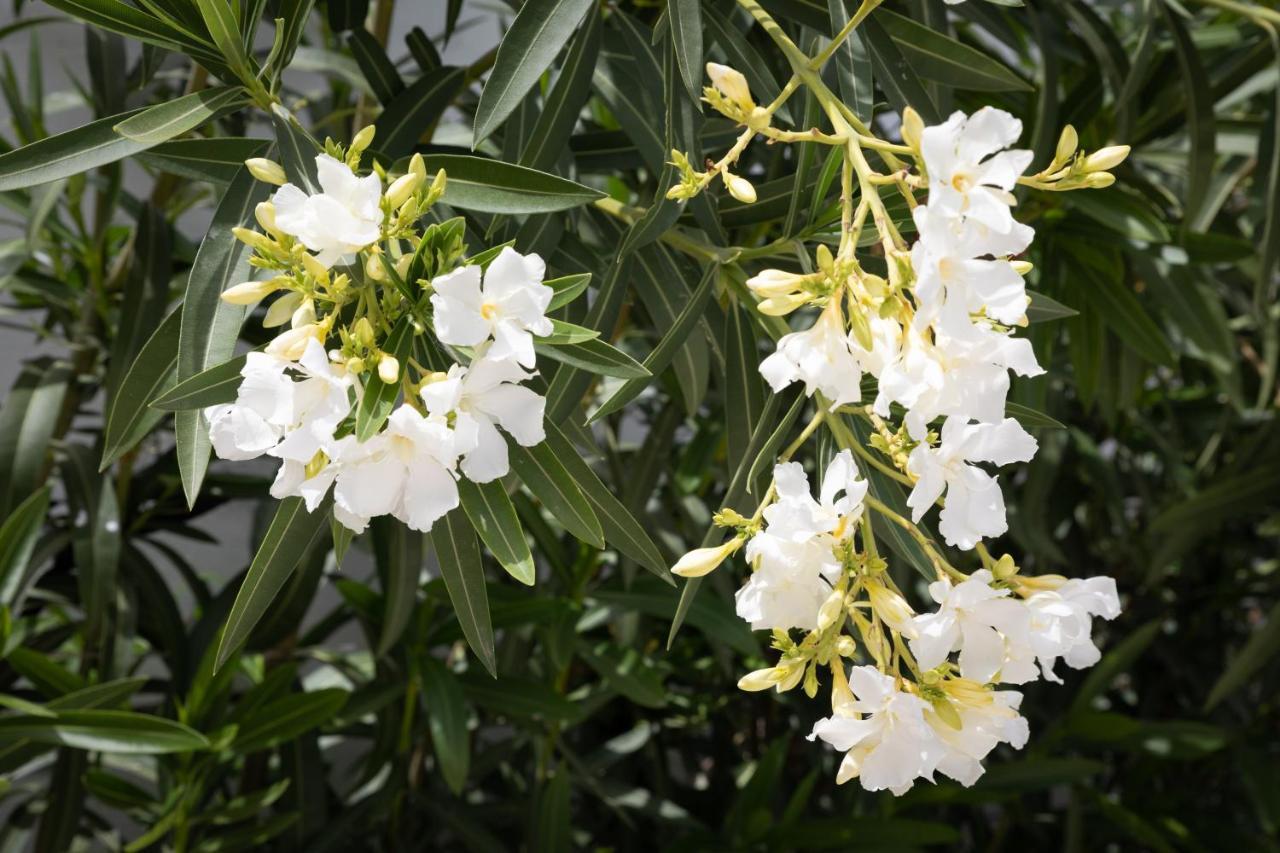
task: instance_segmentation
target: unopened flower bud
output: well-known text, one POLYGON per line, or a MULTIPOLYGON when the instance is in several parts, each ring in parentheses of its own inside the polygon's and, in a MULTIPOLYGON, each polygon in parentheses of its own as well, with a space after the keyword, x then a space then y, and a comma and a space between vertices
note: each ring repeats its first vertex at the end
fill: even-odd
POLYGON ((756 692, 772 688, 778 682, 779 674, 775 668, 771 667, 753 671, 743 676, 737 683, 738 688, 745 691, 756 692))
POLYGON ((414 153, 409 162, 407 174, 416 175, 419 179, 419 183, 425 183, 427 176, 424 160, 420 153, 414 153))
POLYGON ((804 305, 809 301, 808 295, 803 293, 797 293, 767 298, 757 304, 757 309, 763 314, 770 316, 784 316, 804 305))
POLYGON ((745 204, 755 203, 757 196, 754 186, 746 179, 740 176, 732 174, 726 171, 722 175, 724 183, 730 194, 737 200, 745 204))
POLYGON ((396 179, 386 191, 385 198, 391 208, 398 208, 408 200, 421 183, 422 179, 418 174, 408 173, 396 179))
POLYGON ((383 281, 387 278, 381 255, 375 254, 370 254, 365 261, 364 268, 365 274, 367 278, 373 281, 383 281))
POLYGON ((287 177, 281 165, 271 160, 264 158, 251 158, 245 161, 246 166, 253 177, 257 180, 279 186, 287 184, 287 177))
POLYGON ((672 573, 684 577, 701 577, 711 572, 740 547, 741 540, 734 538, 719 546, 701 548, 692 550, 683 556, 671 569, 672 573))
POLYGON ((1063 128, 1057 145, 1053 162, 1057 165, 1065 164, 1076 152, 1078 145, 1078 135, 1073 126, 1068 124, 1063 128))
POLYGON ((278 356, 287 360, 296 360, 302 355, 306 348, 308 341, 314 337, 318 328, 313 324, 301 326, 285 331, 270 342, 266 348, 267 353, 278 356))
POLYGON ((327 282, 329 278, 329 270, 314 256, 308 253, 302 253, 300 261, 306 273, 318 281, 327 282))
POLYGON ((713 86, 723 95, 738 106, 745 112, 749 112, 755 107, 746 78, 738 71, 730 67, 715 63, 706 63, 706 72, 713 86))
POLYGON ((250 281, 235 285, 222 292, 221 299, 225 302, 236 305, 251 305, 260 301, 268 295, 280 288, 274 279, 267 281, 250 281))
POLYGON ((999 580, 1005 580, 1017 574, 1018 568, 1012 556, 1008 554, 1003 554, 996 562, 992 570, 993 576, 999 580))
POLYGON ((413 256, 406 254, 397 259, 394 265, 395 272, 402 280, 405 279, 412 264, 413 256))
POLYGON ((359 374, 363 372, 365 368, 365 363, 363 359, 358 357, 352 357, 346 361, 345 367, 348 372, 352 374, 359 374))
POLYGON ((838 654, 842 657, 852 657, 856 651, 856 644, 852 637, 846 635, 842 635, 837 639, 835 647, 838 654))
POLYGON ((1025 276, 1030 273, 1034 266, 1031 262, 1023 260, 1015 260, 1010 262, 1010 264, 1014 271, 1021 276, 1025 276))
POLYGON ((395 357, 388 354, 383 354, 379 360, 377 369, 378 375, 382 382, 389 385, 394 383, 398 380, 400 368, 398 360, 395 357))
POLYGON ((868 580, 865 585, 870 602, 879 618, 903 636, 912 639, 918 638, 918 632, 912 621, 915 614, 910 606, 902 596, 877 580, 868 580))
POLYGON ((353 336, 356 341, 361 347, 368 348, 372 346, 375 340, 375 332, 372 325, 367 317, 362 317, 355 322, 352 330, 353 336))
POLYGON ((436 174, 432 181, 428 195, 428 199, 433 201, 442 197, 446 191, 447 185, 447 177, 444 169, 440 169, 436 174))
POLYGON ((806 279, 803 275, 776 269, 767 269, 746 280, 746 286, 759 296, 767 298, 787 295, 793 293, 802 286, 806 279))
POLYGON ((247 228, 235 227, 231 231, 236 238, 253 249, 265 255, 278 255, 279 247, 264 234, 247 228))
POLYGON ((1087 175, 1085 179, 1086 185, 1091 188, 1105 188, 1110 186, 1115 183, 1115 175, 1109 172, 1092 172, 1087 175))
POLYGON ((837 588, 830 593, 819 609, 817 620, 817 627, 818 631, 824 631, 836 622, 843 615, 844 593, 843 588, 837 588))
POLYGON ((376 127, 373 125, 368 125, 360 130, 355 136, 348 151, 349 154, 360 155, 372 142, 376 132, 376 127))
POLYGON ((1104 147, 1094 152, 1085 157, 1082 165, 1084 170, 1091 173, 1103 172, 1113 169, 1126 159, 1130 151, 1130 146, 1126 145, 1104 147))
POLYGON ((818 267, 822 272, 828 276, 833 276, 835 272, 834 258, 828 246, 825 244, 820 243, 815 250, 815 259, 818 267))
POLYGON ((261 202, 255 206, 255 217, 260 226, 266 231, 274 235, 280 234, 276 224, 275 211, 274 205, 270 202, 261 202))
POLYGON ((910 107, 906 107, 902 113, 900 132, 904 143, 913 149, 918 150, 920 145, 924 124, 922 119, 918 112, 910 107))
POLYGON ((777 693, 785 692, 795 687, 804 675, 806 668, 806 663, 802 658, 780 662, 776 669, 782 674, 776 685, 777 693))
POLYGON ((283 325, 290 320, 295 311, 300 307, 304 298, 302 293, 292 292, 284 295, 274 301, 270 306, 263 321, 264 328, 273 328, 283 325))
POLYGON ((768 111, 762 107, 756 106, 751 110, 746 123, 748 128, 758 133, 769 127, 771 122, 771 117, 768 111))
POLYGON ((292 328, 315 325, 316 317, 314 302, 310 299, 305 299, 294 312, 290 320, 292 328))
POLYGON ((962 730, 963 722, 959 713, 951 701, 945 697, 940 697, 931 703, 931 710, 942 723, 955 730, 962 730))

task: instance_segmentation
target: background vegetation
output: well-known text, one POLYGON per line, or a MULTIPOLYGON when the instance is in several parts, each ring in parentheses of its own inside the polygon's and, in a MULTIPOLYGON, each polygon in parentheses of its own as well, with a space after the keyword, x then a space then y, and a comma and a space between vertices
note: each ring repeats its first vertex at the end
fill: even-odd
MULTIPOLYGON (((1014 385, 1042 452, 1005 490, 1013 511, 1006 547, 1031 570, 1117 577, 1127 610, 1104 630, 1101 665, 1027 692, 1034 739, 1023 753, 997 754, 975 788, 921 785, 901 799, 834 785, 836 755, 802 739, 822 709, 802 699, 736 691, 739 674, 762 663, 764 643, 732 615, 730 573, 713 574, 667 647, 680 591, 650 573, 699 541, 731 482, 748 483, 777 446, 752 428, 777 417, 755 372, 765 338, 734 283, 839 227, 830 180, 839 169, 799 146, 752 146, 753 206, 713 194, 683 210, 663 203, 668 149, 721 152, 733 130, 693 101, 704 56, 742 68, 760 97, 772 97, 787 76, 768 40, 731 2, 529 0, 502 47, 466 69, 442 66, 438 50, 477 14, 471 3, 449 0, 444 29, 387 44, 392 0, 239 0, 226 27, 209 26, 214 0, 49 0, 49 5, 12 0, 0 50, 67 16, 83 21, 89 72, 77 92, 99 121, 46 140, 46 112, 62 97, 5 59, 0 88, 9 108, 0 163, 0 214, 15 236, 0 246, 4 336, 34 334, 47 354, 25 360, 0 409, 0 799, 3 848, 58 851, 87 846, 189 850, 620 849, 1276 849, 1280 821, 1278 724, 1280 430, 1276 422, 1280 68, 1275 15, 1265 4, 1166 0, 886 1, 826 69, 838 91, 889 135, 905 102, 929 120, 992 103, 1018 115, 1042 165, 1067 122, 1090 150, 1115 140, 1135 146, 1112 189, 1022 198, 1020 218, 1036 226, 1032 339, 1048 376, 1014 385), (553 276, 591 272, 590 298, 569 305, 564 318, 597 329, 657 375, 631 406, 581 427, 603 387, 588 372, 551 364, 552 411, 606 491, 649 532, 598 550, 567 534, 539 496, 512 483, 512 499, 536 555, 537 584, 521 587, 488 554, 462 620, 444 575, 480 574, 473 533, 448 557, 396 524, 375 525, 338 564, 325 523, 289 543, 282 588, 242 651, 214 674, 213 648, 243 577, 190 550, 210 538, 206 518, 234 503, 252 508, 256 544, 276 513, 267 471, 213 465, 185 456, 198 422, 147 406, 186 372, 177 347, 182 300, 233 284, 227 228, 248 218, 250 187, 239 163, 257 152, 287 159, 297 134, 263 108, 278 97, 315 136, 346 140, 373 119, 385 164, 410 154, 495 158, 536 172, 449 161, 471 252, 509 240, 547 257, 553 276), (193 111, 152 116, 131 138, 112 129, 134 111, 203 91, 193 111), (556 174, 608 194, 593 198, 537 173, 556 174), (143 191, 122 179, 145 170, 143 191)), ((775 0, 765 4, 806 48, 838 29, 852 10, 836 0, 775 0)), ((817 113, 797 97, 788 117, 806 127, 817 113)), ((580 485, 593 479, 566 449, 566 465, 580 485)), ((905 554, 893 562, 900 583, 915 584, 905 554)))

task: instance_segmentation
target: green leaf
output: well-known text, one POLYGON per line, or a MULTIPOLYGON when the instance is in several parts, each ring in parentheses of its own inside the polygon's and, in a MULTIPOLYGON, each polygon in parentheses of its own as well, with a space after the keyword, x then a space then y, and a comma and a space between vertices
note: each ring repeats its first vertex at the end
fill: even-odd
POLYGON ((123 137, 115 132, 114 127, 140 111, 131 112, 97 120, 63 133, 52 136, 0 155, 0 192, 23 189, 79 174, 131 156, 149 148, 151 144, 138 142, 123 137))
POLYGON ((221 58, 208 41, 189 32, 159 19, 120 0, 49 0, 49 5, 94 26, 171 51, 188 54, 216 73, 222 66, 221 58))
POLYGON ((531 836, 529 849, 541 853, 545 851, 562 851, 571 849, 572 822, 570 810, 571 791, 568 765, 563 765, 540 787, 535 798, 531 799, 531 836))
POLYGON ((481 556, 475 533, 466 518, 465 511, 460 507, 453 510, 431 528, 430 537, 445 584, 457 618, 469 645, 491 676, 497 677, 494 639, 481 556))
POLYGON ((488 549, 511 576, 522 583, 531 586, 535 580, 535 566, 519 519, 500 479, 481 484, 462 477, 458 483, 461 505, 474 528, 488 549))
POLYGON ((1070 707, 1071 714, 1086 711, 1094 699, 1108 689, 1118 676, 1128 671, 1156 637, 1160 630, 1160 621, 1152 621, 1131 633, 1117 646, 1106 654, 1098 664, 1091 669, 1073 698, 1070 707))
POLYGON ((1150 243, 1168 243, 1171 238, 1161 216, 1145 199, 1117 187, 1101 190, 1083 190, 1065 194, 1068 204, 1090 218, 1130 239, 1150 243))
POLYGON ((134 142, 150 146, 164 142, 200 127, 217 116, 239 108, 248 102, 240 86, 223 86, 198 91, 148 108, 132 115, 114 127, 116 133, 134 142))
POLYGON ((542 682, 526 678, 504 676, 501 680, 493 681, 475 677, 469 673, 459 677, 465 694, 474 703, 504 717, 528 718, 548 723, 572 724, 581 716, 580 706, 542 682))
POLYGON ((42 485, 49 447, 68 386, 68 371, 66 366, 40 359, 24 365, 0 410, 0 514, 6 514, 15 503, 20 502, 42 485))
POLYGON ((13 610, 18 595, 25 581, 26 571, 49 506, 50 491, 48 485, 31 494, 8 516, 0 527, 0 603, 13 610))
POLYGON ((558 278, 544 280, 542 284, 553 289, 554 294, 547 308, 547 313, 554 311, 570 303, 586 290, 593 276, 589 272, 563 276, 558 278))
MULTIPOLYGON (((683 345, 697 323, 701 320, 703 311, 710 296, 717 276, 718 266, 710 264, 701 282, 676 319, 641 366, 653 376, 666 369, 679 348, 683 345)), ((640 394, 648 384, 648 378, 632 380, 623 384, 593 413, 587 423, 593 422, 616 411, 640 394)))
POLYGON ((425 130, 435 124, 465 83, 465 69, 443 66, 422 76, 387 104, 375 122, 377 150, 394 160, 410 154, 425 130))
POLYGON ((976 91, 1032 91, 1033 87, 988 53, 977 50, 925 25, 886 9, 878 9, 874 16, 876 22, 884 28, 910 67, 921 77, 955 88, 976 91))
POLYGON ((161 754, 199 750, 208 747, 208 741, 199 733, 181 723, 155 716, 125 711, 99 710, 66 710, 57 712, 56 717, 20 715, 0 717, 0 740, 22 738, 37 742, 93 751, 120 754, 161 754))
POLYGON ((384 656, 396 645, 408 624, 416 606, 419 582, 424 558, 422 534, 411 530, 401 523, 385 517, 374 520, 375 551, 379 565, 379 572, 383 587, 383 603, 382 624, 376 651, 378 657, 384 656))
POLYGON ((233 750, 243 753, 255 752, 295 739, 300 735, 331 721, 347 702, 351 694, 339 687, 290 694, 267 703, 240 725, 231 746, 233 750))
POLYGON ((1271 608, 1260 627, 1253 634, 1214 683, 1205 702, 1204 708, 1207 713, 1228 696, 1247 684, 1280 650, 1280 602, 1271 608))
POLYGON ((876 14, 867 17, 860 26, 867 43, 876 79, 895 109, 900 112, 909 106, 914 108, 928 125, 940 124, 943 120, 940 112, 934 104, 909 61, 899 49, 899 44, 880 21, 880 16, 888 10, 879 9, 876 14))
POLYGON ((465 787, 470 761, 469 731, 467 725, 468 713, 461 685, 452 672, 434 658, 427 656, 420 659, 419 674, 422 684, 422 699, 426 712, 432 747, 440 772, 449 788, 456 794, 461 794, 465 787))
MULTIPOLYGON (((270 186, 254 179, 247 169, 242 167, 225 191, 195 257, 188 279, 182 310, 179 338, 177 377, 179 384, 231 359, 247 308, 226 303, 219 298, 223 290, 250 278, 249 249, 231 234, 232 227, 251 225, 255 205, 266 199, 270 186)), ((193 506, 203 481, 211 450, 203 415, 198 410, 178 414, 175 418, 176 450, 184 492, 189 506, 193 506)))
POLYGON ((535 339, 535 349, 538 354, 559 361, 590 373, 627 379, 647 378, 651 375, 645 367, 624 353, 602 340, 596 338, 577 343, 558 345, 549 345, 535 339))
POLYGON ((1121 341, 1135 352, 1153 363, 1171 366, 1175 363, 1174 355, 1163 333, 1121 276, 1110 274, 1087 262, 1075 264, 1076 278, 1082 294, 1121 341))
POLYGON ((348 38, 348 45, 372 91, 381 104, 388 105, 401 92, 405 89, 405 84, 382 46, 373 35, 362 27, 357 27, 348 38))
POLYGON ((520 165, 545 171, 551 169, 564 153, 583 107, 589 97, 591 80, 600 48, 602 20, 599 10, 592 4, 568 51, 555 83, 547 93, 540 112, 519 159, 520 165))
POLYGON ((537 343, 549 346, 560 346, 585 342, 599 338, 600 332, 593 329, 588 329, 568 322, 552 319, 553 328, 551 334, 537 338, 537 343))
POLYGON ((1192 221, 1205 201, 1213 173, 1216 157, 1215 98, 1210 88, 1210 78, 1202 62, 1200 53, 1179 14, 1167 3, 1159 3, 1173 36, 1173 44, 1182 78, 1181 90, 1186 94, 1186 116, 1190 150, 1188 161, 1184 220, 1192 221))
POLYGON ((440 154, 423 157, 428 171, 445 170, 447 179, 443 201, 458 208, 488 213, 519 214, 547 213, 578 207, 604 197, 603 193, 567 179, 522 166, 473 156, 440 154))
POLYGON ((546 433, 546 444, 552 455, 561 462, 570 476, 590 502, 600 523, 606 542, 612 547, 635 561, 668 584, 674 586, 674 581, 667 569, 666 561, 650 537, 646 529, 603 483, 560 429, 549 420, 545 423, 546 433))
POLYGON ((231 69, 239 75, 241 79, 246 79, 253 75, 255 69, 247 54, 241 34, 236 12, 232 5, 232 0, 194 0, 214 43, 231 69))
POLYGON ((138 154, 135 159, 146 166, 188 179, 206 181, 222 185, 229 184, 236 176, 247 158, 258 156, 268 142, 261 139, 238 137, 192 138, 165 142, 138 154))
POLYGON ((134 359, 112 399, 107 415, 103 436, 104 450, 99 470, 103 471, 138 444, 163 417, 163 411, 148 407, 149 402, 174 384, 176 376, 176 364, 181 311, 175 308, 155 330, 134 359))
POLYGON ((751 440, 752 431, 759 421, 765 398, 764 387, 757 368, 761 357, 749 315, 735 303, 728 307, 726 319, 727 331, 725 382, 725 410, 728 459, 744 459, 751 440))
POLYGON ((327 527, 330 512, 323 507, 308 513, 302 498, 290 497, 281 501, 224 623, 218 646, 216 666, 221 667, 233 653, 240 648, 271 605, 277 594, 327 527))
POLYGON ((532 447, 513 445, 510 449, 511 466, 521 481, 551 514, 575 537, 596 548, 605 548, 604 533, 590 503, 556 455, 546 443, 542 442, 532 447))
MULTIPOLYGON (((394 382, 386 383, 379 376, 376 370, 370 370, 365 375, 365 387, 357 410, 355 430, 357 441, 363 443, 378 433, 390 415, 400 391, 400 374, 394 382)), ((406 369, 413 342, 411 318, 407 313, 397 323, 388 337, 383 350, 396 358, 402 371, 406 369)))
POLYGON ((701 0, 667 0, 666 6, 671 37, 674 41, 676 64, 685 87, 693 103, 698 104, 701 96, 703 72, 703 25, 701 11, 701 0))
POLYGON ((1007 400, 1005 407, 1006 416, 1014 418, 1024 427, 1030 429, 1044 428, 1061 429, 1067 429, 1066 425, 1038 410, 1007 400))
POLYGON ((528 0, 521 7, 499 46, 493 68, 485 84, 476 109, 472 147, 476 147, 502 124, 535 85, 573 34, 593 0, 528 0))
POLYGON ((1076 316, 1079 312, 1041 293, 1028 290, 1027 294, 1031 301, 1026 312, 1028 323, 1044 322, 1076 316))
POLYGON ((241 372, 246 362, 245 355, 240 355, 212 367, 186 380, 172 385, 150 401, 149 405, 159 410, 177 412, 202 409, 210 406, 233 402, 236 398, 241 379, 241 372))

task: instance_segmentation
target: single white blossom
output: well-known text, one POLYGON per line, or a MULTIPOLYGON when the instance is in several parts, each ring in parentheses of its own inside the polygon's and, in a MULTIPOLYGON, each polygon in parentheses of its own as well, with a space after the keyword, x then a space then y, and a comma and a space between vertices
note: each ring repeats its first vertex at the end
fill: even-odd
POLYGON ((959 650, 959 664, 962 677, 981 683, 996 681, 1023 683, 1035 679, 1037 674, 1028 640, 1029 614, 1023 603, 1011 597, 1008 589, 998 589, 991 586, 993 578, 990 570, 975 571, 969 579, 954 585, 948 580, 937 581, 929 585, 930 596, 940 605, 938 611, 917 616, 913 621, 917 636, 908 642, 921 670, 933 669, 945 661, 953 651, 959 650))
POLYGON ((822 536, 797 541, 766 532, 755 535, 747 544, 746 557, 756 567, 749 580, 735 595, 735 610, 739 617, 750 623, 752 630, 797 628, 807 631, 817 628, 819 611, 841 574, 841 565, 833 554, 830 537, 822 536))
POLYGON ((360 251, 379 239, 383 217, 380 208, 382 189, 381 181, 376 172, 360 178, 345 164, 326 154, 316 156, 317 175, 322 191, 311 196, 293 184, 284 184, 273 196, 276 227, 294 237, 317 255, 317 260, 326 267, 332 266, 343 256, 360 251))
POLYGON ((811 495, 808 477, 799 463, 789 462, 774 467, 774 481, 777 499, 764 510, 763 516, 771 534, 794 541, 804 541, 821 534, 832 534, 835 540, 842 539, 853 530, 851 526, 861 516, 863 499, 868 489, 868 483, 860 477, 850 451, 844 450, 834 456, 823 475, 817 501, 811 495))
POLYGON ((1020 692, 1008 690, 991 690, 974 681, 962 678, 943 681, 944 702, 950 703, 952 713, 945 715, 937 713, 936 706, 924 715, 946 750, 936 767, 938 771, 969 788, 985 771, 981 763, 998 744, 1006 743, 1020 750, 1029 739, 1028 721, 1017 712, 1023 698, 1020 692))
POLYGON ((436 278, 433 282, 434 292, 431 298, 436 333, 443 343, 462 346, 477 346, 492 338, 494 342, 485 354, 492 359, 504 360, 513 359, 523 366, 532 368, 536 361, 532 336, 546 336, 552 333, 552 322, 544 315, 555 291, 541 283, 545 273, 545 263, 537 254, 522 255, 507 246, 491 263, 483 275, 478 265, 468 265, 436 278))
POLYGON ((292 362, 266 353, 252 352, 247 354, 235 403, 210 407, 204 411, 210 425, 209 435, 214 450, 220 458, 239 461, 257 457, 274 448, 293 421, 293 393, 295 384, 285 372, 292 362))
POLYGON ((939 530, 948 544, 966 550, 972 548, 980 539, 1002 535, 1007 529, 1004 501, 997 479, 971 463, 984 462, 1000 465, 1030 461, 1038 446, 1036 441, 1016 420, 1009 418, 995 424, 972 424, 953 417, 944 422, 938 448, 922 443, 913 449, 908 459, 908 471, 918 478, 907 502, 917 523, 946 490, 946 503, 939 517, 939 530))
POLYGON ((332 363, 320 342, 314 338, 309 338, 302 355, 292 369, 303 378, 293 385, 291 421, 281 442, 269 451, 270 455, 305 465, 330 442, 337 427, 350 414, 352 378, 343 366, 332 363))
POLYGON ((894 678, 880 672, 874 666, 858 666, 851 669, 848 681, 855 699, 843 706, 849 712, 818 720, 808 740, 819 738, 846 754, 837 774, 838 784, 856 777, 867 791, 888 790, 898 796, 910 789, 918 777, 932 780, 932 775, 944 753, 944 747, 924 718, 928 704, 918 696, 899 689, 894 678))
POLYGON ((460 470, 473 482, 484 483, 506 475, 509 469, 508 447, 497 427, 504 429, 522 446, 534 446, 544 440, 545 399, 531 389, 517 384, 530 376, 516 362, 493 359, 486 354, 467 367, 453 365, 445 379, 423 386, 421 396, 431 414, 443 417, 455 415, 455 429, 474 433, 477 439, 463 457, 460 470))
POLYGON ((1026 599, 1025 604, 1030 612, 1030 645, 1039 661, 1045 679, 1061 683, 1061 679, 1053 670, 1056 661, 1060 656, 1071 668, 1080 669, 1095 665, 1102 656, 1091 638, 1092 618, 1114 619, 1120 612, 1120 604, 1114 579, 1103 576, 1086 579, 1070 579, 1057 588, 1037 591, 1026 599))
POLYGON ((807 396, 819 391, 830 401, 832 408, 861 399, 861 367, 851 348, 838 300, 831 299, 813 327, 806 331, 787 334, 778 341, 776 351, 762 362, 759 368, 761 374, 776 393, 795 381, 803 381, 807 396))
POLYGON ((957 110, 944 124, 924 128, 921 138, 921 149, 929 181, 929 204, 958 216, 967 216, 1000 233, 1008 233, 1015 225, 1009 208, 1016 202, 1010 192, 1030 164, 1034 153, 1026 150, 1003 150, 1018 140, 1022 130, 1021 122, 1006 111, 984 106, 969 117, 957 110))

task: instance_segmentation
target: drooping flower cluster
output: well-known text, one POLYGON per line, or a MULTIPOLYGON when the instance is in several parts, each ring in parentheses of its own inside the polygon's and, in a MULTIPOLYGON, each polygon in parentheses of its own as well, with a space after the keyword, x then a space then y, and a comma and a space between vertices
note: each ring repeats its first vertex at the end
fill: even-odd
POLYGON ((812 267, 799 272, 765 268, 745 282, 765 322, 816 307, 818 315, 806 327, 782 334, 759 371, 776 393, 797 382, 814 402, 815 417, 774 469, 772 486, 751 519, 726 508, 714 520, 734 533, 723 545, 691 551, 672 568, 680 576, 702 576, 742 549, 753 573, 736 595, 737 613, 755 629, 771 629, 778 662, 741 678, 742 689, 817 692, 820 671, 831 679, 832 715, 818 722, 811 734, 844 753, 837 780, 857 778, 866 789, 901 792, 938 773, 970 786, 983 772, 982 762, 1001 742, 1020 749, 1029 737, 1019 691, 1003 688, 1037 679, 1058 681, 1057 660, 1079 669, 1097 662, 1092 620, 1116 618, 1121 608, 1114 580, 1023 576, 1011 556, 992 557, 983 542, 1008 530, 1003 493, 989 467, 1030 461, 1038 448, 1035 438, 1005 411, 1012 373, 1026 377, 1044 373, 1027 339, 1017 336, 1030 302, 1023 277, 1032 267, 1016 258, 1030 246, 1035 232, 1012 216, 1019 183, 1051 191, 1108 185, 1126 147, 1078 155, 1074 131, 1067 127, 1050 167, 1027 179, 1032 152, 1012 148, 1023 131, 1017 118, 990 106, 927 128, 911 109, 902 116, 903 144, 880 144, 849 125, 820 81, 810 81, 834 126, 831 132, 774 130, 736 71, 709 67, 708 104, 746 128, 731 152, 702 174, 675 157, 683 178, 672 197, 687 199, 720 175, 729 189, 730 167, 752 137, 843 146, 846 161, 839 248, 818 244, 812 267), (913 609, 877 548, 875 519, 907 533, 935 573, 930 611, 913 609), (816 501, 803 468, 788 459, 822 425, 842 449, 827 466, 816 501), (859 465, 870 466, 910 488, 907 519, 868 487, 859 465), (954 566, 920 525, 936 504, 938 531, 949 547, 976 552, 982 567, 967 574, 954 566), (880 198, 880 186, 901 193, 911 208, 916 241, 908 245, 880 198), (869 219, 878 232, 879 260, 858 258, 859 236, 869 219), (872 173, 861 148, 878 149, 894 174, 872 173), (852 424, 860 419, 870 440, 861 442, 852 424), (863 398, 866 379, 874 380, 874 395, 863 398))
POLYGON ((536 366, 533 338, 552 332, 546 313, 554 291, 542 283, 546 269, 541 258, 504 247, 484 264, 462 259, 460 219, 416 231, 416 221, 444 191, 443 172, 428 184, 421 156, 384 191, 381 170, 358 176, 361 153, 372 138, 371 127, 345 153, 331 142, 316 160, 318 193, 285 182, 283 169, 268 161, 249 161, 255 176, 281 186, 256 212, 263 233, 238 228, 237 236, 255 249, 251 263, 275 276, 230 288, 222 298, 245 305, 282 290, 266 313, 266 327, 289 326, 261 351, 247 353, 235 401, 206 409, 211 443, 219 457, 238 461, 265 455, 281 460, 271 492, 276 497, 300 496, 313 512, 332 490, 334 518, 351 531, 362 532, 374 516, 390 515, 421 532, 459 504, 458 477, 484 484, 509 473, 507 437, 526 447, 543 441, 544 399, 523 383, 536 366))

